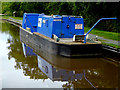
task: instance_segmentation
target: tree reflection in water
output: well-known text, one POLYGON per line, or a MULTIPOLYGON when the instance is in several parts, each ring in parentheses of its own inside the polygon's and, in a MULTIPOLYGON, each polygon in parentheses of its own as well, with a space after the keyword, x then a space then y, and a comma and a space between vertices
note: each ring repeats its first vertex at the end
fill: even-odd
POLYGON ((9 49, 8 58, 10 61, 12 57, 13 58, 14 58, 16 63, 15 67, 14 65, 15 69, 22 69, 25 76, 30 76, 30 79, 35 79, 33 80, 42 79, 47 79, 47 76, 43 73, 41 71, 38 67, 37 56, 31 56, 25 57, 23 53, 23 50, 22 45, 19 38, 19 28, 15 27, 16 26, 11 25, 8 23, 2 23, 3 28, 2 29, 2 33, 8 33, 10 35, 8 39, 7 38, 7 42, 9 45, 7 48, 9 49), (6 26, 8 27, 3 27, 6 26))

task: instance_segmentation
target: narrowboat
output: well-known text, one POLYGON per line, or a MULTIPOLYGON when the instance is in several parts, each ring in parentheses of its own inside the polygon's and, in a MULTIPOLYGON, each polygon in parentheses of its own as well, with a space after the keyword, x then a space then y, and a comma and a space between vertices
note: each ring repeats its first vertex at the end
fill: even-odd
MULTIPOLYGON (((20 29, 20 35, 21 41, 38 51, 46 52, 50 53, 54 55, 57 55, 69 57, 93 56, 98 56, 102 54, 101 49, 101 42, 96 39, 89 39, 88 37, 88 33, 93 29, 95 25, 86 33, 84 31, 84 20, 82 16, 78 16, 64 15, 46 15, 42 13, 43 14, 31 13, 24 13, 23 18, 22 26, 20 29)), ((101 20, 104 19, 109 19, 107 18, 102 18, 101 20)), ((99 20, 97 23, 100 21, 100 20, 99 20)))

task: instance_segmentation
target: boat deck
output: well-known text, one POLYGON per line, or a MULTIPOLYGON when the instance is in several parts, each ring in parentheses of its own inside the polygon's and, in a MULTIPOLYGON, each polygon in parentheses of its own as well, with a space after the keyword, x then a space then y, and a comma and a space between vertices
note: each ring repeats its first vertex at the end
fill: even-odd
MULTIPOLYGON (((72 44, 85 44, 85 43, 78 41, 73 41, 73 38, 60 38, 60 39, 59 43, 63 43, 72 44)), ((90 39, 87 39, 86 42, 86 44, 101 44, 101 42, 99 41, 94 41, 90 39)))
POLYGON ((99 41, 94 41, 90 39, 88 39, 86 40, 86 44, 82 42, 74 41, 73 42, 73 38, 58 38, 60 39, 59 42, 56 42, 56 40, 48 37, 37 32, 35 32, 33 33, 44 38, 55 43, 66 44, 71 45, 78 44, 82 44, 80 45, 84 44, 82 45, 91 44, 101 44, 101 42, 99 41))
POLYGON ((101 43, 98 41, 87 40, 87 43, 77 42, 72 41, 72 38, 60 38, 60 39, 57 43, 56 39, 51 39, 53 38, 48 37, 37 32, 31 33, 30 32, 26 30, 21 27, 20 30, 20 40, 26 44, 27 45, 28 45, 35 50, 36 53, 38 51, 40 53, 46 52, 51 53, 55 55, 58 55, 68 57, 79 57, 94 56, 100 56, 101 54, 101 43))

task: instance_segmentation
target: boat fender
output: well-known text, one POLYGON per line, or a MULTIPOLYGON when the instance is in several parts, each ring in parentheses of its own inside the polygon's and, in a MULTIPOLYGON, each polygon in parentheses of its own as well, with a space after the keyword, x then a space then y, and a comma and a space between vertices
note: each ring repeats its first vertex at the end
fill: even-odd
POLYGON ((73 41, 75 41, 75 34, 73 37, 73 41))
POLYGON ((96 41, 98 41, 98 36, 96 36, 96 41))
POLYGON ((54 34, 53 33, 52 38, 57 42, 59 42, 60 39, 54 34))
POLYGON ((30 32, 31 32, 31 29, 28 27, 26 27, 26 30, 30 32))
POLYGON ((56 42, 59 42, 60 39, 58 38, 57 37, 56 42))

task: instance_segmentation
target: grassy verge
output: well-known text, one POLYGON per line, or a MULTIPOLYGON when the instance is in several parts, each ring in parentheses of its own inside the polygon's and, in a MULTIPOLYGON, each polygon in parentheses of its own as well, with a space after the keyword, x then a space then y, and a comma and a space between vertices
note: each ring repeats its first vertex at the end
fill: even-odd
MULTIPOLYGON (((119 36, 120 38, 120 33, 110 32, 105 31, 96 29, 94 29, 89 33, 93 34, 103 37, 107 39, 116 40, 116 41, 120 41, 118 38, 119 36)), ((103 40, 98 39, 100 40, 98 41, 101 41, 102 44, 105 45, 111 46, 116 48, 120 48, 120 46, 115 44, 109 43, 105 43, 105 41, 103 40)), ((88 27, 84 27, 85 33, 89 31, 91 29, 88 27)))
MULTIPOLYGON (((89 33, 93 34, 103 37, 107 39, 116 40, 116 41, 120 41, 120 40, 118 40, 119 35, 120 37, 120 33, 110 32, 96 29, 94 29, 89 33)), ((84 27, 85 32, 89 32, 87 31, 91 29, 88 27, 84 27)))
POLYGON ((13 20, 14 18, 16 22, 21 23, 22 23, 23 18, 22 17, 18 17, 8 16, 2 16, 2 19, 7 19, 13 20), (11 18, 12 18, 13 19, 11 19, 11 18), (19 21, 20 20, 22 21, 19 21))
POLYGON ((103 45, 106 45, 117 48, 120 48, 120 46, 110 43, 106 43, 102 42, 103 45))
POLYGON ((112 46, 110 47, 120 48, 120 46, 115 44, 109 43, 105 43, 106 40, 102 40, 98 39, 100 41, 102 41, 100 42, 104 45, 112 46))
POLYGON ((2 16, 3 19, 9 19, 9 17, 16 19, 23 20, 23 17, 19 17, 7 16, 2 16))

